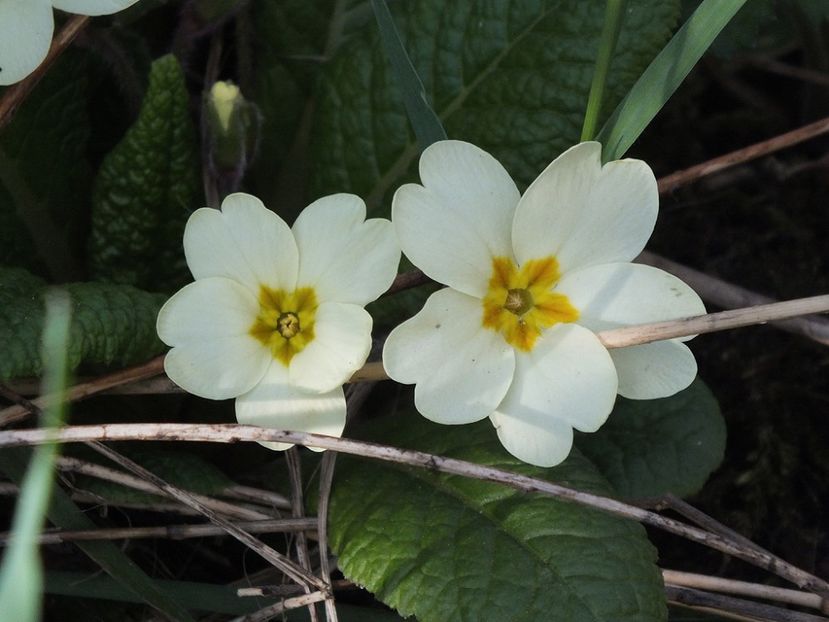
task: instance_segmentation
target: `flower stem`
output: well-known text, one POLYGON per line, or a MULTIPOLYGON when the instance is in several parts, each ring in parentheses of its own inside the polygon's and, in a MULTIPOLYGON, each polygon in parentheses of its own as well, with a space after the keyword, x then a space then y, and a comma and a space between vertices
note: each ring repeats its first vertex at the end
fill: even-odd
POLYGON ((581 141, 592 140, 595 136, 608 73, 617 41, 621 26, 626 0, 607 0, 604 23, 599 44, 595 69, 587 104, 581 137, 581 141))

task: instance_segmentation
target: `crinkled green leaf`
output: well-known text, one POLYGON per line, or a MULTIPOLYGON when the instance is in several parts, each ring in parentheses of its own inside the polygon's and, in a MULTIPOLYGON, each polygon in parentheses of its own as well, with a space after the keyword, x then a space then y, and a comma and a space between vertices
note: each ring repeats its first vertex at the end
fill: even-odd
POLYGON ((95 183, 89 254, 90 271, 95 279, 117 282, 155 291, 170 291, 183 284, 188 278, 181 242, 184 226, 189 215, 202 201, 199 194, 199 159, 195 128, 189 112, 189 97, 181 68, 174 56, 165 56, 154 62, 151 69, 148 88, 138 118, 122 140, 104 160, 95 183))
MULTIPOLYGON (((482 0, 414 0, 390 6, 408 54, 449 137, 471 141, 494 154, 522 185, 529 183, 558 153, 579 140, 604 14, 605 0, 490 1, 482 0)), ((312 145, 314 156, 313 196, 346 190, 367 198, 374 214, 388 214, 388 195, 412 169, 419 152, 407 118, 400 93, 373 24, 367 32, 344 43, 326 68, 320 90, 312 145)), ((604 110, 611 111, 668 38, 678 16, 678 1, 630 0, 608 82, 604 110)))
MULTIPOLYGON (((141 361, 161 352, 164 347, 156 335, 155 320, 158 311, 165 300, 165 296, 145 292, 129 286, 103 283, 72 283, 64 287, 71 297, 72 311, 68 358, 70 370, 82 363, 123 366, 141 361)), ((21 270, 0 267, 0 341, 3 345, 3 355, 0 359, 0 380, 20 376, 41 375, 42 365, 39 348, 44 318, 43 294, 47 285, 21 270)))
MULTIPOLYGON (((665 620, 667 615, 661 577, 655 564, 656 553, 639 524, 544 496, 527 494, 499 485, 385 463, 341 456, 338 460, 330 512, 330 541, 345 575, 406 616, 414 614, 421 622, 444 622, 448 620, 535 622, 551 617, 571 622, 592 621, 624 622, 665 620)), ((543 478, 587 491, 608 495, 610 487, 590 462, 576 451, 558 468, 543 469, 521 463, 503 450, 489 422, 460 426, 439 426, 414 414, 392 416, 372 425, 362 437, 388 444, 422 450, 543 478)))
POLYGON ((580 450, 587 455, 620 495, 630 498, 658 497, 669 492, 681 497, 696 493, 722 461, 725 449, 726 429, 716 398, 702 381, 697 379, 689 388, 671 397, 657 400, 629 400, 619 397, 613 412, 605 425, 595 434, 579 434, 576 443, 580 450))
POLYGON ((78 278, 83 244, 82 235, 87 224, 91 171, 86 159, 86 151, 89 134, 87 65, 70 53, 47 73, 31 94, 15 112, 12 122, 0 132, 0 265, 16 265, 47 274, 58 280, 78 278))
MULTIPOLYGON (((132 450, 121 452, 136 462, 174 486, 199 494, 208 495, 216 495, 235 483, 212 464, 194 454, 178 451, 139 447, 132 450)), ((108 481, 86 476, 77 476, 77 487, 95 494, 110 502, 117 503, 121 502, 134 503, 157 502, 159 497, 108 481)))

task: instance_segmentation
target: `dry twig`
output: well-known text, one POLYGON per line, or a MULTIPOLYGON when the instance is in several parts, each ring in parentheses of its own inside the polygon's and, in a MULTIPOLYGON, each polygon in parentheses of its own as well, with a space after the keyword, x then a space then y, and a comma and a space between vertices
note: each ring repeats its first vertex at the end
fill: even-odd
POLYGON ((283 431, 231 424, 155 424, 112 424, 81 426, 68 426, 62 429, 12 430, 0 432, 0 447, 41 444, 47 442, 70 442, 148 440, 216 442, 225 443, 263 441, 280 442, 333 450, 339 452, 497 483, 530 493, 540 493, 646 524, 709 547, 770 571, 802 588, 827 597, 829 593, 829 584, 773 555, 756 551, 731 542, 721 536, 616 500, 572 489, 551 482, 461 460, 361 441, 307 433, 283 431))
MULTIPOLYGON (((186 524, 151 527, 138 527, 85 530, 48 530, 39 535, 37 542, 41 544, 55 544, 67 542, 81 541, 162 538, 176 540, 227 535, 224 529, 212 524, 186 524)), ((274 519, 236 522, 238 527, 250 533, 283 533, 306 531, 316 529, 317 523, 316 518, 274 519)), ((0 533, 0 546, 7 546, 12 539, 11 533, 0 533)))

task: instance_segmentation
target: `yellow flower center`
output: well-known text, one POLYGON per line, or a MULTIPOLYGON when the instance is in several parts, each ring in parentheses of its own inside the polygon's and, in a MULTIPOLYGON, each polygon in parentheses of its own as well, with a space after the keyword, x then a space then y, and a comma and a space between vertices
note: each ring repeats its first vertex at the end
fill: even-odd
POLYGON ((522 351, 530 351, 543 330, 561 322, 574 322, 580 315, 565 295, 551 291, 560 278, 557 258, 550 256, 528 261, 519 269, 511 259, 504 257, 493 257, 493 269, 486 294, 483 300, 483 326, 501 333, 507 343, 522 351))
POLYGON ((292 292, 271 288, 261 285, 259 295, 260 310, 248 333, 270 349, 274 358, 280 361, 287 366, 294 355, 304 349, 314 338, 314 326, 315 314, 318 304, 314 289, 309 287, 299 288, 292 292))

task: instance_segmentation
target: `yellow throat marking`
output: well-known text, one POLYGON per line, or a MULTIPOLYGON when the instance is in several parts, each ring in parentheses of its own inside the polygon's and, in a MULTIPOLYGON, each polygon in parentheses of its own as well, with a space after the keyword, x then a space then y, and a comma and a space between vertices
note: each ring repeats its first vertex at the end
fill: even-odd
POLYGON ((579 313, 565 295, 552 291, 560 276, 557 258, 550 256, 528 261, 519 269, 512 260, 506 257, 494 257, 492 263, 492 273, 483 302, 482 326, 500 332, 507 343, 522 351, 531 351, 543 330, 561 322, 572 322, 579 318, 579 313))
POLYGON ((272 289, 261 284, 259 295, 259 313, 248 333, 269 349, 273 357, 287 366, 295 354, 301 351, 313 340, 315 315, 318 304, 314 289, 310 287, 299 288, 290 293, 279 289, 272 289))

